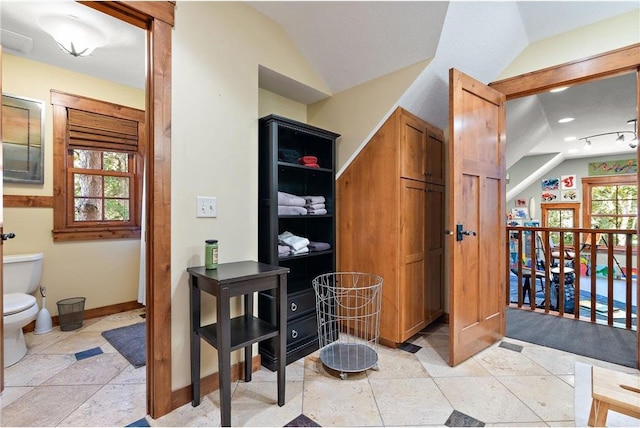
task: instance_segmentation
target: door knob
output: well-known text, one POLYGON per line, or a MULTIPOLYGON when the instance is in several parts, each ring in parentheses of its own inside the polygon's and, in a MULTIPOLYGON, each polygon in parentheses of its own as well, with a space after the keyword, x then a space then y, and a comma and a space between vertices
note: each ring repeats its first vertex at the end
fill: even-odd
POLYGON ((4 232, 1 236, 3 241, 7 241, 6 240, 15 238, 15 233, 10 233, 4 234, 4 232))
POLYGON ((477 233, 473 231, 465 230, 466 231, 462 231, 462 235, 463 234, 467 236, 476 236, 477 234, 477 233))
POLYGON ((444 234, 447 235, 453 236, 455 233, 452 231, 448 230, 444 230, 444 234))

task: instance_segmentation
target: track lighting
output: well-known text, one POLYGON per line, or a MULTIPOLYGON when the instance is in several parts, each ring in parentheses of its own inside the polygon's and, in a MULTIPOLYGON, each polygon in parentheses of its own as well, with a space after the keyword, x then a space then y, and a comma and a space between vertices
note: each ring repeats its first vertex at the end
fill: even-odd
POLYGON ((638 145, 637 134, 637 119, 631 119, 627 121, 627 124, 634 124, 634 131, 616 131, 598 134, 580 138, 579 140, 584 142, 584 150, 590 150, 592 146, 592 139, 611 135, 615 135, 617 136, 615 140, 616 143, 624 143, 626 140, 626 134, 631 134, 631 140, 627 143, 631 149, 635 149, 638 145))

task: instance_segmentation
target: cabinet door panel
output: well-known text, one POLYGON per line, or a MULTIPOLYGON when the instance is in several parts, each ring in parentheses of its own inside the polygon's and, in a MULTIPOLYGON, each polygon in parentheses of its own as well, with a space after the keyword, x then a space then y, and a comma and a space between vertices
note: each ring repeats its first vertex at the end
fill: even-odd
POLYGON ((425 238, 426 242, 425 283, 425 319, 430 323, 442 315, 443 309, 443 293, 444 249, 444 186, 440 186, 427 184, 427 191, 425 195, 425 217, 426 231, 425 238))
POLYGON ((401 117, 400 133, 401 153, 400 159, 401 169, 401 177, 406 178, 423 181, 425 180, 426 157, 426 123, 415 117, 404 114, 401 117))
POLYGON ((401 237, 400 242, 402 254, 401 263, 400 291, 401 309, 400 315, 401 321, 401 341, 405 340, 420 330, 425 324, 425 310, 424 306, 425 298, 425 203, 425 184, 411 180, 402 179, 401 192, 402 209, 401 222, 401 237))
POLYGON ((445 185, 444 144, 444 136, 442 132, 430 125, 428 128, 426 143, 426 181, 431 183, 445 185))

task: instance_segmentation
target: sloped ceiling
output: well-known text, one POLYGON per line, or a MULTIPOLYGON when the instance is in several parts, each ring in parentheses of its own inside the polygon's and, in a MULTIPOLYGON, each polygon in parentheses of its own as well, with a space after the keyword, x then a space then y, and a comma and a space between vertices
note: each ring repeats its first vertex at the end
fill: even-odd
MULTIPOLYGON (((335 93, 424 59, 434 58, 397 103, 443 129, 448 127, 448 69, 454 67, 485 83, 491 82, 531 43, 640 8, 638 1, 619 2, 615 1, 504 1, 500 2, 472 1, 428 2, 249 2, 247 3, 280 24, 320 76, 335 93)), ((625 121, 635 114, 635 92, 628 80, 609 82, 609 89, 618 88, 600 95, 586 94, 574 87, 562 97, 524 100, 511 110, 511 101, 507 109, 508 153, 509 166, 526 154, 564 151, 567 157, 578 156, 567 151, 576 145, 559 146, 560 131, 551 119, 570 102, 587 102, 581 108, 581 129, 575 131, 577 137, 595 134, 598 129, 632 129, 625 121), (604 101, 610 100, 612 92, 618 96, 617 102, 611 104, 605 117, 601 108, 604 101), (604 121, 616 117, 615 125, 604 121), (596 104, 587 100, 594 98, 602 101, 596 104)), ((613 147, 619 152, 632 151, 628 146, 613 147)), ((602 152, 610 152, 612 146, 602 145, 602 152)))
MULTIPOLYGON (((424 60, 433 60, 397 103, 444 129, 447 127, 448 103, 448 70, 453 66, 485 83, 491 82, 531 43, 639 8, 638 1, 381 1, 261 1, 246 3, 280 24, 332 92, 336 93, 424 60)), ((111 19, 76 2, 67 0, 42 2, 20 1, 0 2, 0 23, 2 27, 30 40, 31 51, 25 52, 11 50, 9 37, 3 37, 2 42, 7 52, 133 86, 144 88, 144 33, 139 29, 111 19), (38 16, 55 13, 72 14, 93 22, 109 35, 110 43, 81 61, 60 53, 53 40, 36 25, 38 16)), ((555 140, 540 138, 553 136, 553 99, 540 99, 518 106, 519 111, 528 106, 533 109, 513 115, 507 107, 510 156, 559 150, 555 140), (525 117, 521 123, 513 121, 525 117)), ((281 94, 308 104, 330 95, 307 87, 263 68, 260 72, 260 85, 273 86, 281 94)), ((618 93, 617 102, 612 104, 606 115, 626 119, 634 116, 635 103, 626 99, 638 92, 625 83, 624 90, 607 88, 609 94, 618 93)), ((583 112, 583 124, 595 124, 604 118, 602 110, 592 109, 583 112)), ((604 95, 588 94, 592 106, 601 106, 604 95)), ((616 127, 631 128, 618 120, 616 127)), ((578 99, 578 90, 571 96, 578 99)))

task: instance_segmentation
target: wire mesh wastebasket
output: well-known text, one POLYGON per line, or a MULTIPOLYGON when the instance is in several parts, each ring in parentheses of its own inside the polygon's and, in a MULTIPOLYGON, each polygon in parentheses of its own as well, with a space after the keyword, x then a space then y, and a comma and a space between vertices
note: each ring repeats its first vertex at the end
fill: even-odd
POLYGON ((381 305, 381 288, 384 280, 378 275, 356 272, 338 272, 323 274, 315 277, 312 282, 315 291, 320 352, 320 359, 326 367, 340 372, 340 376, 344 381, 349 373, 361 372, 371 368, 378 371, 378 357, 377 353, 379 334, 379 325, 381 305))
POLYGON ((61 300, 57 302, 59 322, 61 331, 68 331, 77 329, 83 326, 84 309, 86 298, 84 297, 74 297, 61 300))

